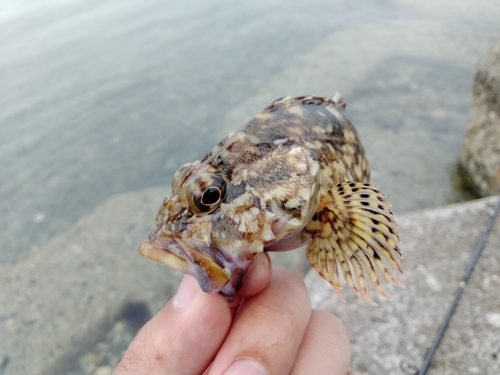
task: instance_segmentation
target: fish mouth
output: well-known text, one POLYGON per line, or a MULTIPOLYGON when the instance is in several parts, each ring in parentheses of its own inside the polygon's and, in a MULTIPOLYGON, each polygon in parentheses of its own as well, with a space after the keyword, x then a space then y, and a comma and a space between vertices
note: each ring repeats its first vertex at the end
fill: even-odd
POLYGON ((205 253, 202 246, 193 241, 189 241, 173 237, 164 237, 157 234, 152 234, 148 239, 142 242, 139 248, 139 253, 146 258, 159 262, 196 278, 202 290, 207 293, 218 293, 224 289, 223 295, 226 296, 227 292, 225 287, 231 279, 231 271, 226 267, 205 253))

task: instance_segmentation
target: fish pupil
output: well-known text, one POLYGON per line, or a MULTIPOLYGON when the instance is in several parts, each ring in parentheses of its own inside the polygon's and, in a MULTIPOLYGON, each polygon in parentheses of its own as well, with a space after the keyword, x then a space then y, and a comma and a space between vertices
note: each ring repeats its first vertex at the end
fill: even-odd
POLYGON ((202 204, 207 205, 211 205, 215 204, 219 201, 221 197, 221 193, 219 189, 213 187, 209 187, 211 188, 206 189, 203 195, 201 200, 202 204))

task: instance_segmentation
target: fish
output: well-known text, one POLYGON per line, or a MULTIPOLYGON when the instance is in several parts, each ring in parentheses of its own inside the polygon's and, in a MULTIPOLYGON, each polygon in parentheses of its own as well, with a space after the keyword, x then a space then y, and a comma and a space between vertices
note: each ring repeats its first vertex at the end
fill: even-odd
POLYGON ((232 132, 201 159, 181 166, 173 175, 171 196, 164 199, 156 217, 154 226, 148 238, 140 246, 139 251, 144 257, 157 261, 195 277, 204 292, 218 294, 232 302, 235 294, 244 284, 248 269, 256 255, 263 251, 286 251, 306 246, 306 256, 314 270, 335 289, 339 297, 343 302, 342 285, 347 282, 358 297, 370 304, 375 304, 369 293, 371 289, 388 298, 385 287, 387 283, 405 287, 396 277, 404 272, 401 264, 402 254, 396 220, 386 196, 375 186, 370 184, 370 168, 356 129, 345 113, 346 105, 339 93, 332 98, 312 96, 284 97, 276 100, 237 131, 232 132))

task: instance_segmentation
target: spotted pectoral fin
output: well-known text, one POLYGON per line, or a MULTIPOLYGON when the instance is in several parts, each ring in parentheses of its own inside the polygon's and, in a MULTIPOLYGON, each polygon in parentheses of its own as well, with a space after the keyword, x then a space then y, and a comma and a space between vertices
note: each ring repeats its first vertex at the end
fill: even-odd
POLYGON ((390 209, 390 204, 386 199, 385 195, 372 185, 363 183, 343 182, 322 195, 318 210, 304 230, 312 239, 307 248, 307 256, 313 268, 336 289, 339 296, 343 301, 341 290, 341 276, 349 283, 358 297, 371 304, 375 304, 368 294, 368 288, 371 283, 383 296, 388 297, 383 285, 389 282, 404 287, 395 277, 404 271, 400 263, 401 253, 399 246, 399 236, 393 214, 390 209))

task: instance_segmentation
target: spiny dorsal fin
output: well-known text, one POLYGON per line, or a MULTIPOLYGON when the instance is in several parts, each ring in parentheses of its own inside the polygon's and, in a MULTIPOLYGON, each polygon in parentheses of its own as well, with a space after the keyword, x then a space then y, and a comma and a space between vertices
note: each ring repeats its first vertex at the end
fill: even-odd
POLYGON ((315 104, 313 105, 333 106, 341 111, 345 111, 346 105, 340 93, 336 93, 332 98, 321 97, 308 95, 309 96, 304 96, 296 97, 292 98, 288 96, 277 99, 270 104, 264 111, 271 111, 275 108, 280 106, 286 108, 291 106, 300 105, 308 105, 315 104))
POLYGON ((395 277, 404 271, 400 263, 401 253, 399 246, 399 237, 393 213, 390 209, 390 204, 386 199, 385 195, 372 185, 364 183, 342 182, 322 195, 318 210, 305 229, 312 239, 307 248, 307 256, 313 268, 334 287, 342 301, 340 274, 344 276, 345 280, 349 283, 358 297, 371 304, 375 304, 368 294, 368 285, 373 285, 383 296, 388 297, 384 287, 387 281, 401 287, 405 287, 395 277))

